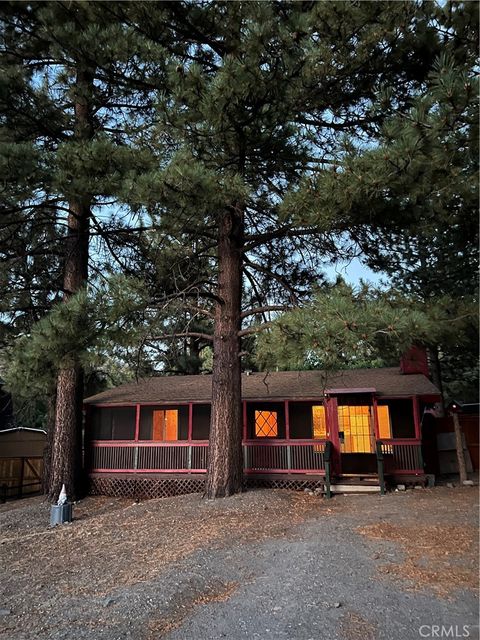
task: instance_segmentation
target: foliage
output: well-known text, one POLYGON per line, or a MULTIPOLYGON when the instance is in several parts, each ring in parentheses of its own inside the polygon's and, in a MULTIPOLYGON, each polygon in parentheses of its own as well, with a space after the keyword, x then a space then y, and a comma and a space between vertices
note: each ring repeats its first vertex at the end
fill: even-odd
POLYGON ((272 323, 272 327, 257 339, 257 361, 263 368, 302 369, 318 369, 331 370, 347 368, 390 366, 398 366, 400 357, 412 344, 435 344, 441 340, 452 341, 455 336, 462 335, 462 326, 476 317, 475 303, 464 304, 463 315, 457 316, 451 313, 451 301, 447 299, 439 300, 427 307, 393 290, 386 291, 368 288, 365 284, 359 291, 341 281, 327 289, 318 290, 311 303, 282 315, 272 323))

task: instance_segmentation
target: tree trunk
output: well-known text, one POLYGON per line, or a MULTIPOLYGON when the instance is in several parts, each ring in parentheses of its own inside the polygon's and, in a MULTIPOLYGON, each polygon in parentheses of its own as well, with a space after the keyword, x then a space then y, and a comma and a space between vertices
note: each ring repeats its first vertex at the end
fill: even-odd
POLYGON ((55 416, 56 396, 55 391, 49 394, 47 401, 47 420, 46 431, 47 429, 46 446, 44 452, 43 484, 43 489, 45 493, 48 493, 50 485, 50 481, 52 465, 52 459, 53 443, 55 427, 55 416))
MULTIPOLYGON (((48 493, 50 500, 56 500, 63 484, 66 485, 68 499, 74 499, 81 494, 81 438, 82 422, 83 372, 75 356, 61 364, 57 380, 57 391, 55 425, 53 441, 50 479, 48 493)), ((88 192, 80 196, 71 198, 69 205, 68 226, 66 245, 63 288, 65 302, 87 284, 88 272, 89 230, 92 196, 88 192)), ((93 88, 93 73, 79 67, 77 71, 76 83, 75 114, 75 140, 80 141, 89 141, 94 135, 91 111, 91 99, 93 88)))
POLYGON ((54 448, 54 453, 50 485, 54 493, 49 498, 56 500, 60 492, 62 484, 65 484, 68 498, 75 499, 81 493, 82 485, 82 450, 81 433, 83 389, 83 370, 78 366, 71 366, 60 370, 58 375, 57 386, 56 421, 54 448))
POLYGON ((468 479, 467 475, 465 458, 463 444, 462 430, 460 424, 459 418, 457 413, 452 413, 453 423, 454 425, 455 441, 457 458, 459 471, 460 481, 461 484, 468 479))
POLYGON ((243 237, 243 212, 233 208, 223 216, 219 226, 218 261, 218 295, 220 300, 217 304, 215 312, 214 345, 214 358, 212 382, 212 408, 208 466, 205 495, 209 499, 228 496, 241 491, 243 482, 242 447, 241 369, 239 354, 239 332, 241 320, 242 259, 243 237))

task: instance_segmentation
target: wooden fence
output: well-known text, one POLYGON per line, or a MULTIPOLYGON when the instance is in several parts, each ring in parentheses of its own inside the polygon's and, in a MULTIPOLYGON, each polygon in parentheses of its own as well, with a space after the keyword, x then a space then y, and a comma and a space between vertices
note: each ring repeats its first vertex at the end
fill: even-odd
POLYGON ((0 501, 4 502, 8 498, 20 498, 27 495, 37 494, 42 491, 43 461, 43 457, 10 457, 8 458, 0 458, 0 501))

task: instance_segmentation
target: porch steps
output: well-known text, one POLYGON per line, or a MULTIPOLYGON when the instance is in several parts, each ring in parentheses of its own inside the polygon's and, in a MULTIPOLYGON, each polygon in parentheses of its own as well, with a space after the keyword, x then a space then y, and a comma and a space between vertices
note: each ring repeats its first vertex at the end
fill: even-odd
POLYGON ((380 493, 380 487, 378 475, 367 473, 365 474, 345 474, 339 477, 336 482, 331 485, 331 491, 334 493, 380 493))
POLYGON ((380 493, 380 486, 372 484, 331 484, 331 493, 353 494, 374 493, 380 493))

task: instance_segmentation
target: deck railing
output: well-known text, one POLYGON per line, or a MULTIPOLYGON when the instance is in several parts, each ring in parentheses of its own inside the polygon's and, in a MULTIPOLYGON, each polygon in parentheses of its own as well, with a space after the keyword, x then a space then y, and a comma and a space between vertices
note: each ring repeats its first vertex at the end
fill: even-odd
POLYGON ((279 441, 245 442, 243 446, 244 452, 244 470, 246 474, 263 472, 274 473, 307 473, 323 474, 325 469, 325 462, 324 457, 326 440, 306 441, 290 440, 288 441, 279 441))
MULTIPOLYGON (((87 449, 87 465, 90 472, 95 473, 110 472, 165 473, 206 473, 208 454, 208 441, 178 441, 170 442, 136 441, 92 441, 87 449)), ((326 461, 325 454, 328 440, 269 440, 267 441, 244 441, 243 446, 243 456, 244 470, 246 474, 302 474, 325 475, 326 461)), ((420 440, 382 440, 378 444, 381 448, 385 474, 423 474, 423 465, 420 440)))
MULTIPOLYGON (((129 441, 93 441, 89 447, 88 466, 91 472, 98 473, 105 472, 172 473, 201 473, 207 470, 208 441, 143 442, 129 441)), ((243 447, 245 473, 308 473, 323 474, 325 467, 324 453, 326 441, 321 440, 295 441, 244 442, 243 447)))
POLYGON ((382 440, 380 443, 383 456, 385 473, 408 474, 420 474, 424 473, 423 463, 420 440, 390 440, 382 440))
POLYGON ((145 442, 125 441, 93 441, 90 446, 90 454, 89 467, 92 472, 127 472, 156 473, 203 473, 207 470, 208 441, 145 442))

